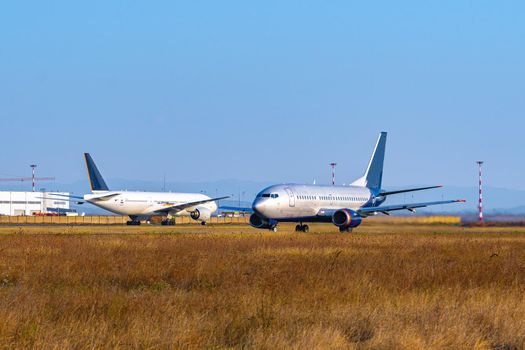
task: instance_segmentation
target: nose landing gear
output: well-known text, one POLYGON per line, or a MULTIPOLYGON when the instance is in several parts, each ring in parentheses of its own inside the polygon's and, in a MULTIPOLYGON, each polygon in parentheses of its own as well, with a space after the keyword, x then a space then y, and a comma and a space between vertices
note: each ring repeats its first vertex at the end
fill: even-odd
POLYGON ((305 233, 309 232, 309 226, 307 225, 299 224, 301 225, 296 225, 295 230, 297 232, 305 232, 305 233))

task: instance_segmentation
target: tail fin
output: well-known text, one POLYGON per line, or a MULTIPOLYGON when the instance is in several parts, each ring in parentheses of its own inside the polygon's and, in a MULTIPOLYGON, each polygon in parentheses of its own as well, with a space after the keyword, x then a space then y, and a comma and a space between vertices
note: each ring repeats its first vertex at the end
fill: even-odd
POLYGON ((103 191, 108 191, 109 189, 101 175, 89 153, 84 153, 87 170, 91 188, 92 192, 103 191))
POLYGON ((381 132, 375 147, 373 154, 371 158, 367 169, 363 177, 355 181, 352 185, 361 186, 377 190, 381 189, 383 170, 383 166, 385 153, 387 133, 385 132, 381 132))

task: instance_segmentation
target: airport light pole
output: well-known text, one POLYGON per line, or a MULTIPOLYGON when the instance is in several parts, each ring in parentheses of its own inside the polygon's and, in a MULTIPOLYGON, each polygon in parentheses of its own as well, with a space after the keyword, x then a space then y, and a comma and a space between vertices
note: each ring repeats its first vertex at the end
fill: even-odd
POLYGON ((483 224, 483 205, 482 198, 483 200, 482 191, 482 166, 484 162, 482 161, 477 161, 479 173, 479 202, 478 206, 479 212, 479 220, 480 224, 483 224))
POLYGON ((32 168, 32 192, 35 192, 35 186, 36 188, 35 179, 35 170, 37 166, 36 164, 33 164, 29 166, 32 168))
POLYGON ((335 168, 337 164, 338 163, 333 162, 331 164, 330 162, 331 170, 331 178, 332 186, 335 186, 335 168))

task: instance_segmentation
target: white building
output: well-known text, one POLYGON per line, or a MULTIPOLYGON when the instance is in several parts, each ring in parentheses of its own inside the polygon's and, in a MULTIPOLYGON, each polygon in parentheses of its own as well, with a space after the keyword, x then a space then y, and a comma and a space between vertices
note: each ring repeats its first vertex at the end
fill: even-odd
MULTIPOLYGON (((0 215, 8 215, 12 216, 27 215, 32 215, 39 213, 57 212, 59 210, 62 212, 70 210, 69 201, 57 199, 48 192, 36 192, 4 191, 0 191, 0 215)), ((52 192, 57 193, 69 195, 67 192, 52 192)))

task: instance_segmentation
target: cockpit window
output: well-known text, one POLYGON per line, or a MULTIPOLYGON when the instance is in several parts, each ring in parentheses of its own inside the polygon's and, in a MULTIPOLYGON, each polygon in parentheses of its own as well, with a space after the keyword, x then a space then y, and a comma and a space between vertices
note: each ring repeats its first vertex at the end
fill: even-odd
POLYGON ((277 198, 280 196, 278 194, 274 193, 275 194, 271 194, 271 198, 277 198))
POLYGON ((263 194, 260 196, 266 198, 270 197, 270 194, 268 193, 264 194, 263 194))

